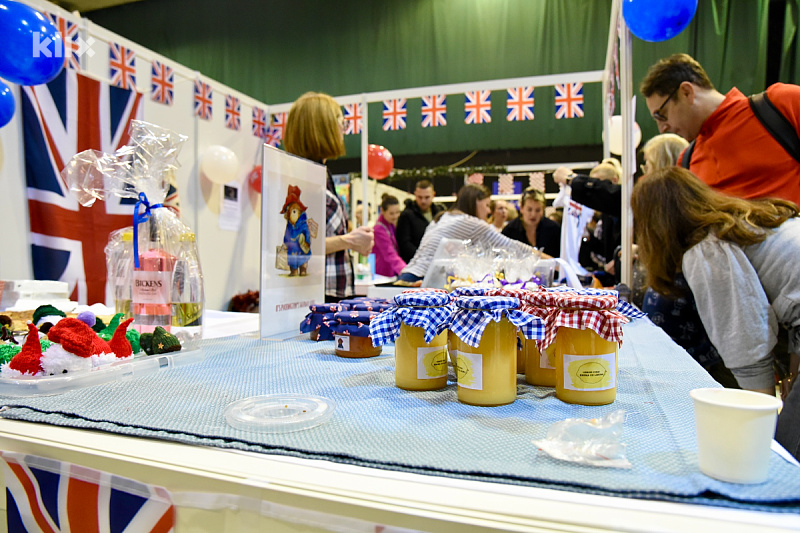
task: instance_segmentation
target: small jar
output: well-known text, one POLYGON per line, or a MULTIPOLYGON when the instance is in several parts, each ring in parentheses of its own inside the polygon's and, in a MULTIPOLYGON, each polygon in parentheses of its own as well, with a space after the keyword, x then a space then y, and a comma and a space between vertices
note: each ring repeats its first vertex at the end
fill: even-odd
POLYGON ((336 356, 350 358, 366 358, 378 356, 382 351, 381 346, 374 346, 370 334, 370 321, 379 314, 369 311, 341 311, 334 315, 335 323, 331 325, 336 356))
POLYGON ((557 333, 555 345, 556 349, 556 397, 567 403, 586 405, 603 405, 613 403, 616 399, 618 363, 618 342, 608 341, 590 329, 578 329, 567 327, 560 327, 557 333))
POLYGON ((543 336, 544 328, 544 322, 542 313, 540 309, 531 307, 527 303, 529 295, 534 291, 518 288, 512 288, 504 287, 502 288, 491 289, 486 292, 486 296, 504 296, 517 298, 520 302, 519 310, 526 313, 534 315, 538 319, 539 327, 529 331, 528 338, 522 330, 517 330, 517 374, 526 374, 526 370, 529 356, 533 362, 532 354, 539 354, 536 342, 543 336))
POLYGON ((332 319, 334 313, 348 309, 346 306, 336 303, 323 303, 321 304, 313 304, 309 306, 310 311, 300 323, 300 331, 303 333, 309 333, 309 338, 313 341, 318 341, 320 328, 326 320, 332 319))
POLYGON ((440 291, 410 291, 396 295, 394 300, 395 306, 385 311, 373 320, 370 327, 374 344, 379 345, 395 341, 395 383, 398 388, 417 391, 443 389, 447 384, 447 327, 454 310, 448 294, 440 291))
POLYGON ((536 341, 532 340, 527 340, 524 347, 526 360, 525 373, 525 381, 530 384, 540 386, 555 387, 556 383, 555 350, 556 347, 555 342, 546 348, 544 355, 540 352, 536 341))
POLYGON ((615 310, 618 301, 615 293, 546 292, 535 296, 540 302, 555 308, 548 318, 544 341, 539 344, 539 348, 555 346, 555 379, 556 397, 565 402, 584 405, 603 405, 612 403, 616 397, 619 345, 622 339, 622 324, 628 319, 615 310))
POLYGON ((482 406, 496 406, 512 403, 516 398, 516 360, 516 333, 518 326, 527 329, 535 318, 518 310, 520 303, 517 298, 498 296, 458 297, 455 302, 458 309, 452 320, 451 329, 459 338, 461 342, 457 356, 456 372, 458 384, 458 399, 463 403, 482 406))

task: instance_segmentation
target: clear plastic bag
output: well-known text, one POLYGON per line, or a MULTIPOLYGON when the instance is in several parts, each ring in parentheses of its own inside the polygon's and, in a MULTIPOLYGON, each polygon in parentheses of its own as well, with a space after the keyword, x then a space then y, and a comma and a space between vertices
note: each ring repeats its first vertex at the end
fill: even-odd
MULTIPOLYGON (((130 303, 118 300, 116 307, 127 306, 134 319, 134 327, 141 332, 151 332, 159 325, 168 331, 174 326, 200 329, 203 305, 202 274, 199 264, 194 234, 173 211, 163 206, 169 187, 170 174, 179 166, 177 158, 187 137, 146 122, 133 120, 131 124, 129 143, 114 154, 104 154, 90 149, 75 155, 62 172, 62 176, 82 205, 89 207, 97 200, 104 200, 110 196, 137 199, 133 220, 132 250, 129 258, 123 255, 128 250, 117 233, 112 233, 107 251, 110 270, 114 270, 115 280, 128 279, 130 284, 130 303), (130 269, 130 275, 125 279, 125 268, 130 269)), ((199 331, 191 334, 192 339, 199 337, 199 331)))
POLYGON ((550 456, 560 460, 593 466, 621 468, 632 468, 631 464, 627 459, 625 453, 625 444, 620 442, 625 416, 625 410, 615 410, 598 419, 567 419, 553 424, 549 429, 545 439, 531 441, 550 456))

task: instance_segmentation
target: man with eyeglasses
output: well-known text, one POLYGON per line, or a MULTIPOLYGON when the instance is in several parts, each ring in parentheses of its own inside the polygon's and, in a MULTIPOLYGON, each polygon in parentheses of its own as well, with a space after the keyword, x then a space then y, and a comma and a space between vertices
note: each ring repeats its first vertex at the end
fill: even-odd
MULTIPOLYGON (((745 198, 777 197, 800 203, 800 165, 762 125, 752 110, 746 96, 734 87, 725 95, 716 90, 702 66, 688 54, 675 54, 659 61, 651 66, 639 88, 646 100, 646 104, 661 133, 671 132, 695 143, 691 156, 689 169, 710 186, 734 196, 745 198)), ((778 83, 767 88, 766 95, 772 104, 785 116, 800 136, 800 86, 778 83)))

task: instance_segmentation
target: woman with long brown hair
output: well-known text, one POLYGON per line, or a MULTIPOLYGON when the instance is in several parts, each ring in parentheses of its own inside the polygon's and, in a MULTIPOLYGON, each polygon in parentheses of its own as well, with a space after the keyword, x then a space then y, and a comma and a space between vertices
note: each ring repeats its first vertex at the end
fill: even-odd
MULTIPOLYGON (((669 167, 644 175, 633 189, 632 204, 639 243, 639 258, 647 269, 648 284, 662 294, 676 294, 675 276, 682 272, 696 300, 699 314, 711 340, 742 388, 775 395, 775 384, 772 350, 776 343, 779 322, 789 331, 789 351, 795 358, 800 350, 800 221, 797 204, 781 199, 746 200, 725 195, 710 188, 689 171, 678 167, 669 167)), ((784 445, 797 455, 800 442, 800 429, 794 424, 779 422, 778 436, 791 425, 792 438, 784 445)), ((796 386, 787 399, 782 419, 797 413, 798 391, 796 386)))
POLYGON ((490 211, 490 191, 484 186, 471 183, 463 186, 459 191, 454 205, 428 226, 416 253, 400 275, 399 280, 405 283, 412 283, 422 280, 430 267, 439 244, 444 238, 464 240, 490 248, 503 248, 519 254, 529 254, 538 253, 530 246, 513 240, 497 232, 487 221, 490 211))

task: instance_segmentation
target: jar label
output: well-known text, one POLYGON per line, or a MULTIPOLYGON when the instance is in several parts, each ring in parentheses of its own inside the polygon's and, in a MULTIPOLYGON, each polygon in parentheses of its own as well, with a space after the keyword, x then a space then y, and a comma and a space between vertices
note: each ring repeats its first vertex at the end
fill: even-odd
POLYGON ((335 343, 336 349, 344 351, 350 351, 349 341, 350 337, 346 336, 334 335, 335 339, 335 343))
POLYGON ((555 343, 553 343, 545 350, 544 354, 540 352, 540 369, 555 369, 555 343))
POLYGON ((170 286, 171 272, 165 271, 156 271, 138 270, 133 272, 132 300, 136 303, 149 304, 170 304, 170 286))
POLYGON ((615 387, 616 363, 616 353, 610 353, 587 356, 563 354, 564 389, 576 391, 598 390, 607 390, 615 387))
POLYGON ((431 379, 440 378, 447 375, 447 351, 446 346, 439 346, 437 347, 419 347, 417 350, 417 379, 431 379))
POLYGON ((482 354, 471 353, 460 351, 457 354, 457 362, 456 371, 458 386, 470 389, 479 390, 483 390, 482 362, 483 358, 482 354))

